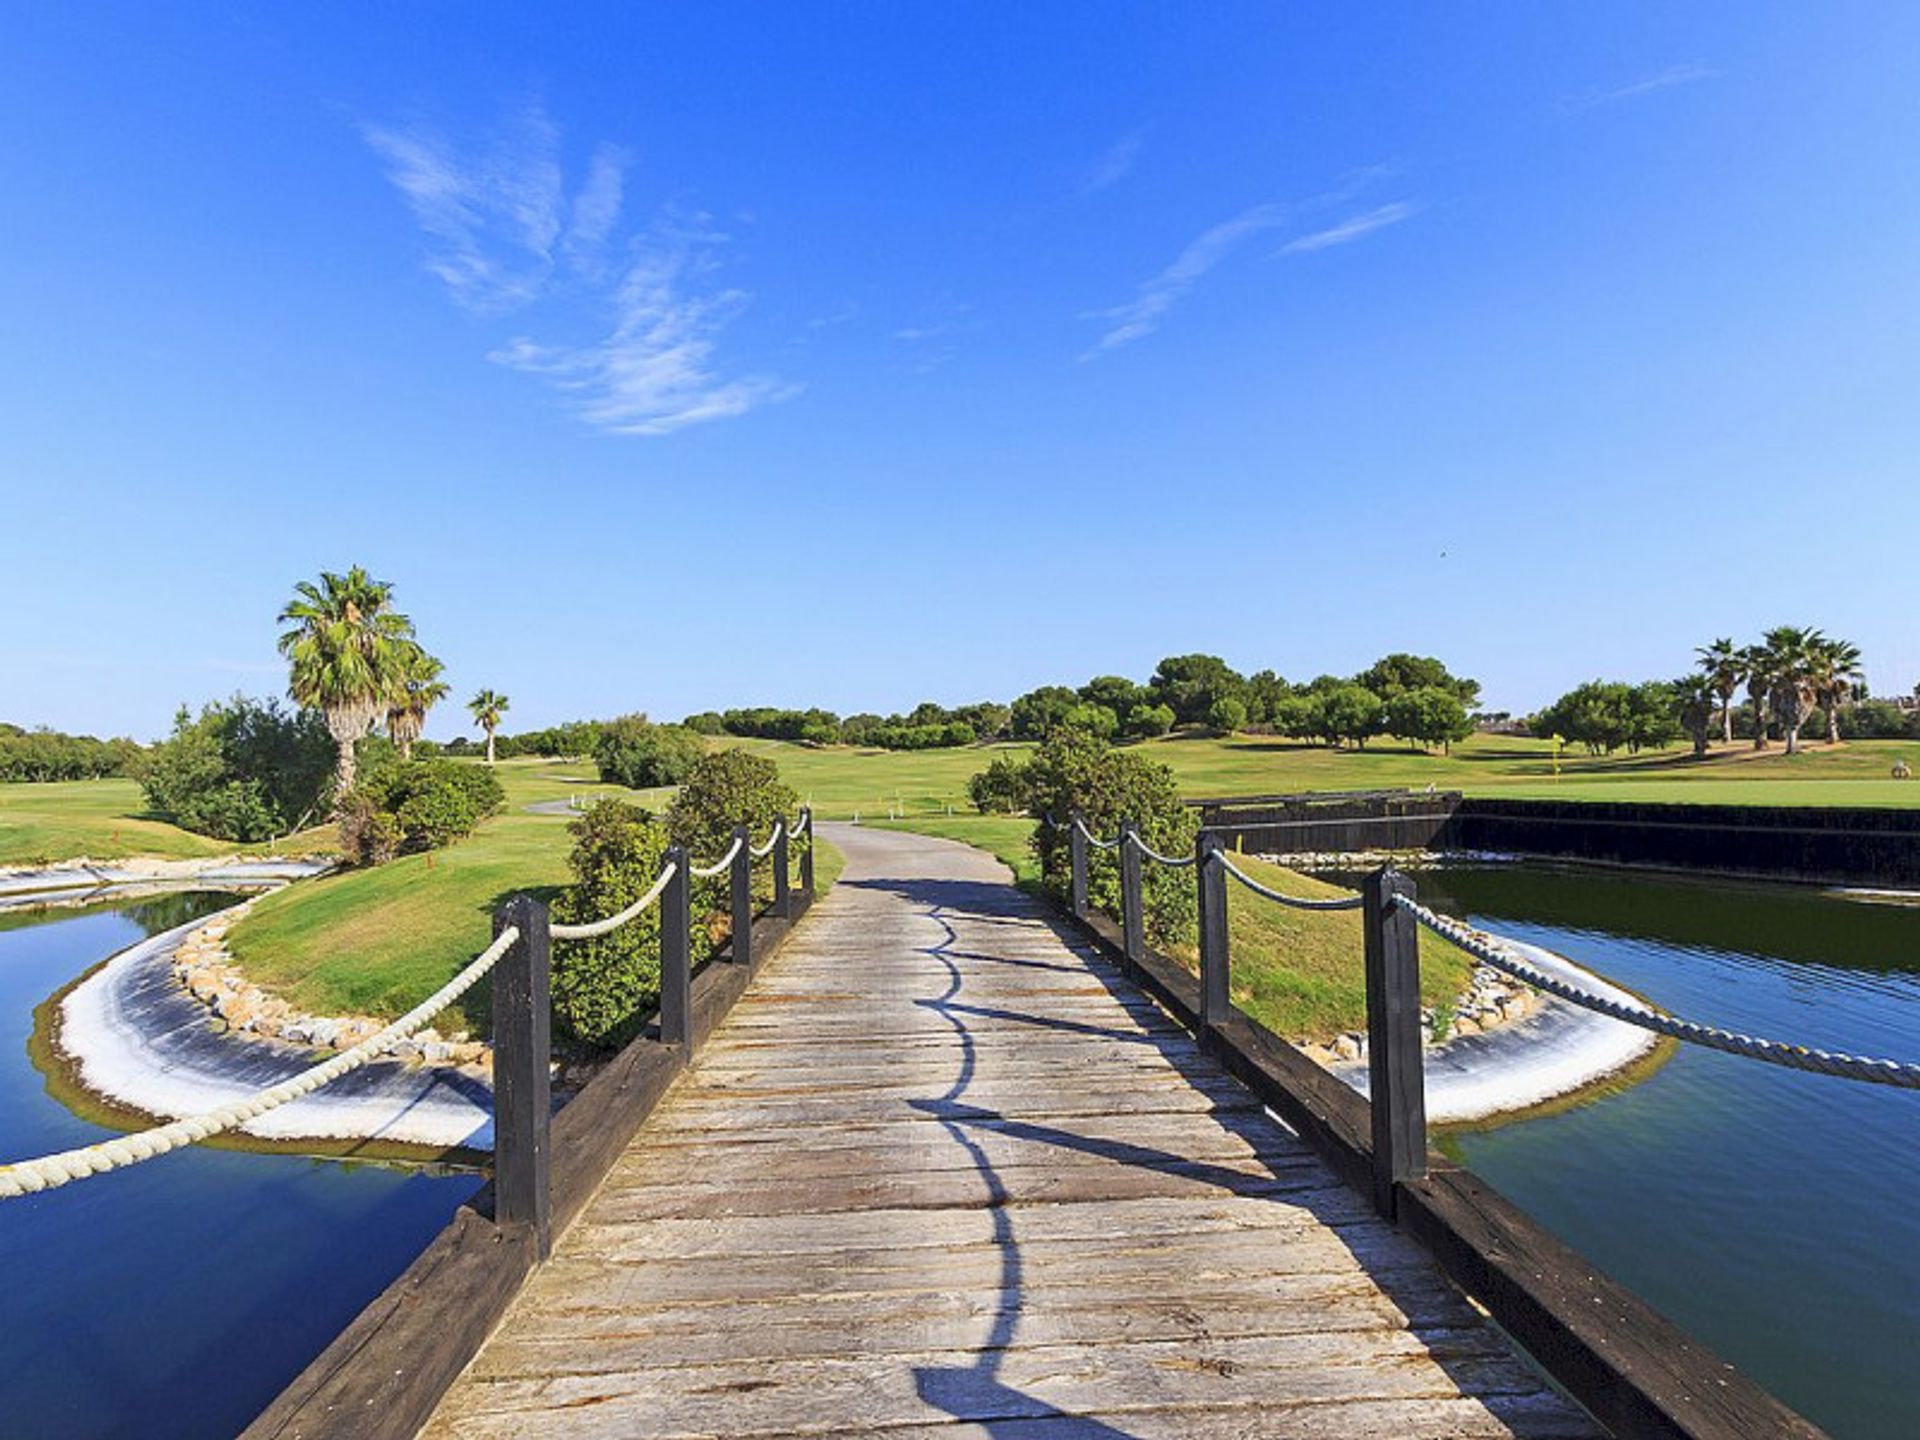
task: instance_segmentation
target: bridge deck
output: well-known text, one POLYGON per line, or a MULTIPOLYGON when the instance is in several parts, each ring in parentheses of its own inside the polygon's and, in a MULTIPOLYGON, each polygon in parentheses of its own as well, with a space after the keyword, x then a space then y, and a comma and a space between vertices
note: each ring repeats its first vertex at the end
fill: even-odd
POLYGON ((1061 936, 990 860, 961 846, 884 832, 842 831, 848 871, 675 1086, 426 1428, 429 1437, 853 1434, 903 1437, 1592 1435, 1592 1426, 1554 1396, 1414 1247, 1392 1231, 1162 1015, 1061 936))

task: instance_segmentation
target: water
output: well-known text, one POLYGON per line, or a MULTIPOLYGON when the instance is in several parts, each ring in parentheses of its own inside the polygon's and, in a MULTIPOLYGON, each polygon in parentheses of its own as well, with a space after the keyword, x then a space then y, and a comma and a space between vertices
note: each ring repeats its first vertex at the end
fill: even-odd
MULTIPOLYGON (((1450 1136, 1442 1145, 1604 1269, 1838 1438, 1920 1436, 1920 1094, 1791 1072, 1687 1046, 1642 1084, 1561 1114, 1450 1136)), ((1419 875, 1420 896, 1440 909, 1571 956, 1677 1013, 1755 1034, 1902 1060, 1920 1060, 1920 910, 1783 886, 1713 883, 1529 865, 1451 869, 1419 875)))
MULTIPOLYGON (((209 1437, 235 1434, 416 1256, 480 1182, 474 1174, 194 1148, 48 1193, 0 1203, 0 1333, 6 1340, 0 1375, 0 1434, 38 1437, 209 1437)), ((94 1142, 115 1133, 80 1119, 50 1097, 26 1050, 35 1005, 100 960, 145 936, 229 904, 227 896, 177 895, 88 913, 5 918, 0 924, 0 1157, 22 1157, 94 1142)))

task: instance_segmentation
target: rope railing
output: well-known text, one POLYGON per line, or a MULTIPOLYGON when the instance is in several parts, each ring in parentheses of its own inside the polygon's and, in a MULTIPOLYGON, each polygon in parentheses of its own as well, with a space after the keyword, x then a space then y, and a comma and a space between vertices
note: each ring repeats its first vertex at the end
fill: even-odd
POLYGON ((1101 851, 1117 849, 1123 842, 1125 835, 1109 840, 1101 840, 1094 836, 1081 819, 1075 817, 1071 823, 1072 828, 1078 831, 1093 848, 1101 851))
POLYGON ((1440 915, 1405 894, 1395 894, 1390 902, 1413 917, 1419 924, 1496 970, 1589 1011, 1688 1043, 1791 1069, 1910 1089, 1920 1089, 1920 1064, 1857 1056, 1756 1037, 1667 1014, 1640 1003, 1616 1000, 1587 991, 1530 963, 1495 938, 1451 918, 1440 915))
POLYGON ((695 878, 712 878, 726 871, 740 852, 746 842, 737 835, 727 851, 720 859, 705 867, 689 865, 689 874, 695 878))
POLYGON ((783 819, 777 820, 768 840, 760 847, 749 847, 749 854, 752 859, 759 860, 771 855, 785 831, 785 823, 783 819))
POLYGON ((1222 851, 1212 851, 1211 858, 1245 887, 1256 894, 1285 906, 1304 910, 1337 911, 1358 909, 1365 903, 1359 894, 1335 898, 1313 898, 1290 896, 1257 881, 1230 862, 1222 851))
POLYGON ((417 1031, 476 984, 520 938, 519 930, 509 925, 480 955, 446 984, 389 1026, 328 1060, 227 1105, 101 1143, 0 1166, 0 1200, 40 1192, 157 1157, 233 1129, 304 1096, 381 1056, 417 1031))
POLYGON ((1195 865, 1195 857, 1189 856, 1176 858, 1163 855, 1153 849, 1135 831, 1134 844, 1143 856, 1163 866, 1171 868, 1186 868, 1195 865))
POLYGON ((661 898, 677 871, 677 863, 669 862, 663 869, 651 888, 637 900, 623 910, 597 921, 577 923, 551 923, 549 933, 555 938, 573 940, 591 939, 610 933, 635 919, 661 898))

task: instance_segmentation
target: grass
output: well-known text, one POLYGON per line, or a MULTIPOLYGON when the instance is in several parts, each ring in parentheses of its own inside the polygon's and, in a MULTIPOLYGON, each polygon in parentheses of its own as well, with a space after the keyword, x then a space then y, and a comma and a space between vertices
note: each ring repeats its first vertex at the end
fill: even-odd
MULTIPOLYGON (((1903 757, 1920 767, 1920 742, 1858 741, 1831 748, 1818 744, 1790 758, 1777 746, 1759 754, 1740 744, 1696 761, 1685 745, 1633 756, 1593 756, 1567 751, 1556 764, 1550 741, 1477 735, 1444 756, 1377 741, 1366 750, 1337 750, 1268 737, 1177 736, 1141 744, 1135 751, 1170 765, 1188 797, 1396 787, 1459 789, 1471 794, 1578 800, 1618 800, 1757 805, 1920 806, 1920 782, 1889 779, 1894 761, 1903 757)), ((1024 745, 996 745, 944 751, 888 752, 838 747, 812 748, 774 741, 732 741, 778 760, 784 776, 823 818, 879 820, 893 813, 916 818, 968 815, 967 780, 998 754, 1024 752, 1024 745)))
MULTIPOLYGON (((1357 911, 1306 911, 1283 907, 1251 893, 1228 877, 1229 942, 1233 999, 1246 1013, 1283 1037, 1324 1043, 1341 1033, 1366 1027, 1361 918, 1357 911)), ((995 854, 1024 884, 1038 881, 1037 865, 1028 843, 1034 821, 1004 817, 944 816, 876 822, 876 828, 898 829, 960 841, 995 854)), ((1452 944, 1421 932, 1422 1000, 1430 1007, 1450 1006, 1466 988, 1474 962, 1452 944)), ((1337 886, 1238 854, 1232 862, 1255 879, 1284 894, 1308 899, 1342 895, 1337 886)), ((1174 958, 1196 970, 1197 952, 1190 946, 1174 950, 1174 958)))
MULTIPOLYGON (((568 816, 527 813, 527 805, 578 795, 614 793, 659 807, 666 792, 630 792, 582 780, 592 770, 568 761, 513 760, 497 766, 507 797, 506 809, 468 839, 446 849, 301 883, 267 896, 229 936, 229 946, 249 976, 295 1004, 320 1013, 359 1013, 385 1017, 396 1016, 445 981, 489 941, 492 914, 513 892, 554 888, 567 881, 568 816)), ((844 860, 823 841, 816 859, 816 886, 824 891, 840 873, 844 860)))
POLYGON ((335 848, 330 828, 311 829, 272 845, 242 846, 197 835, 146 814, 145 797, 137 781, 113 778, 100 780, 0 784, 0 865, 24 866, 82 857, 102 860, 147 857, 190 859, 273 849, 296 854, 335 848))

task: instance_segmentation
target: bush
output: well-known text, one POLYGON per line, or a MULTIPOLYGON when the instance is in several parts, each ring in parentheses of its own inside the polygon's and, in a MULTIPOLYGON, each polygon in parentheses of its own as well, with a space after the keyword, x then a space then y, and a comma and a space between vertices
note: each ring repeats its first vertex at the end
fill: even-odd
POLYGON ((439 849, 471 834, 479 822, 499 810, 505 794, 492 769, 445 759, 395 760, 369 766, 342 805, 342 847, 350 864, 379 864, 397 854, 439 849))
MULTIPOLYGON (((660 908, 656 903, 636 919, 603 936, 587 940, 558 940, 552 952, 551 990, 553 1016, 563 1032, 594 1047, 615 1047, 634 1037, 658 1000, 660 908)), ((552 901, 552 918, 567 924, 594 921, 626 909, 643 895, 657 880, 668 843, 667 828, 646 810, 622 800, 602 800, 568 826, 575 842, 568 858, 574 880, 552 901)))
POLYGON ((1140 739, 1153 738, 1167 734, 1172 730, 1176 718, 1172 708, 1163 704, 1137 704, 1128 711, 1123 726, 1123 733, 1129 738, 1140 739))
POLYGON ((717 712, 707 711, 688 716, 683 722, 684 727, 702 736, 718 736, 726 733, 723 717, 717 712))
MULTIPOLYGON (((707 754, 695 765, 666 811, 666 824, 672 843, 685 847, 694 864, 710 864, 730 847, 735 825, 746 823, 751 844, 763 844, 782 815, 791 820, 798 808, 797 792, 782 782, 774 761, 741 749, 726 749, 707 754)), ((704 944, 711 949, 726 935, 730 918, 729 876, 724 874, 694 881, 692 898, 697 960, 704 944)), ((754 870, 754 890, 757 901, 771 899, 772 877, 769 865, 754 870)))
POLYGON ((142 785, 151 809, 186 829, 221 840, 255 842, 292 832, 321 812, 330 796, 335 747, 322 719, 312 711, 285 712, 276 700, 256 701, 237 696, 228 702, 206 705, 196 718, 183 707, 176 715, 172 734, 148 753, 141 768, 142 785))
MULTIPOLYGON (((1147 845, 1164 855, 1192 855, 1199 827, 1197 813, 1181 803, 1172 769, 1133 751, 1116 750, 1084 734, 1066 733, 1043 745, 1024 769, 1029 809, 1063 822, 1077 811, 1098 838, 1117 836, 1124 822, 1134 821, 1147 845)), ((1143 867, 1143 909, 1149 941, 1162 946, 1192 940, 1196 907, 1191 873, 1148 863, 1143 867)), ((1067 832, 1043 824, 1037 826, 1032 844, 1041 866, 1044 885, 1064 899, 1070 887, 1070 859, 1067 832)), ((1089 857, 1089 901, 1118 920, 1120 912, 1119 852, 1094 850, 1089 857)))
POLYGON ((1224 696, 1213 701, 1207 712, 1207 725, 1214 731, 1224 734, 1231 734, 1244 728, 1248 720, 1248 708, 1245 702, 1235 696, 1224 696))
POLYGON ((1029 804, 1027 765, 1020 757, 1002 756, 992 761, 986 770, 971 777, 968 783, 969 796, 976 809, 985 814, 1015 814, 1025 810, 1029 804))
POLYGON ((605 724, 593 751, 601 781, 639 789, 681 784, 705 752, 705 741, 688 727, 655 725, 642 715, 629 715, 605 724))

